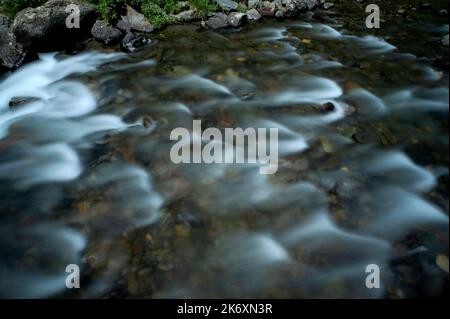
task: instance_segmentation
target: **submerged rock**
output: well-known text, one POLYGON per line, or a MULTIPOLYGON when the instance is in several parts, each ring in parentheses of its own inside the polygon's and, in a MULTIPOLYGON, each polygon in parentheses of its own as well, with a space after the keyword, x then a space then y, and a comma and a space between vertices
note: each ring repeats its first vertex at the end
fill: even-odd
POLYGON ((234 27, 238 27, 245 23, 247 19, 247 15, 244 13, 237 12, 233 12, 229 14, 227 20, 230 25, 234 27))
POLYGON ((239 5, 235 2, 231 0, 215 0, 218 5, 222 10, 227 11, 236 10, 238 6, 239 5))
POLYGON ((249 21, 257 21, 261 19, 262 17, 261 15, 256 9, 252 8, 246 12, 248 22, 249 21))
POLYGON ((223 28, 228 26, 228 18, 226 14, 222 13, 215 13, 213 16, 206 21, 206 26, 212 29, 214 29, 223 28))
POLYGON ((126 52, 134 52, 143 47, 151 43, 153 41, 143 35, 137 35, 130 32, 128 32, 122 40, 121 43, 121 49, 126 52))
POLYGON ((22 65, 26 55, 24 51, 22 46, 16 40, 14 33, 11 32, 6 25, 2 25, 4 26, 0 26, 0 72, 2 68, 8 70, 14 69, 22 65))
POLYGON ((62 49, 68 46, 90 37, 90 30, 96 19, 97 15, 96 8, 92 5, 80 0, 50 0, 43 5, 36 8, 27 8, 19 12, 16 16, 13 24, 12 29, 18 41, 22 44, 25 49, 31 48, 37 51, 50 51, 62 49), (67 28, 66 21, 71 11, 67 11, 67 7, 72 4, 77 5, 80 10, 80 21, 79 28, 67 28))
POLYGON ((92 28, 92 35, 94 39, 107 45, 114 45, 118 43, 121 39, 122 37, 122 32, 118 29, 109 25, 108 25, 103 21, 99 20, 97 21, 96 21, 92 28))

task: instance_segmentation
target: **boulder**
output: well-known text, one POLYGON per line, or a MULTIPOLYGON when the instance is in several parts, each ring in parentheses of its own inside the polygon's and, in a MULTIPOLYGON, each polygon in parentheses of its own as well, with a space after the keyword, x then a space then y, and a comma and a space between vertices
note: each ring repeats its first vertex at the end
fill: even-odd
POLYGON ((146 18, 141 14, 129 6, 127 7, 126 15, 121 17, 121 18, 117 25, 117 28, 124 32, 127 31, 135 31, 147 33, 153 32, 154 28, 146 18))
POLYGON ((227 20, 228 24, 234 27, 238 27, 245 23, 247 19, 247 15, 245 13, 235 12, 231 12, 228 16, 227 20))
POLYGON ((92 28, 92 35, 94 39, 105 44, 106 45, 113 45, 117 44, 121 40, 123 36, 122 32, 118 29, 109 25, 105 22, 101 20, 97 20, 99 21, 96 21, 92 28))
POLYGON ((208 28, 215 29, 227 27, 228 25, 227 15, 223 13, 216 13, 206 21, 206 25, 208 28))
POLYGON ((262 17, 261 15, 256 9, 252 8, 246 12, 248 22, 249 21, 257 21, 261 19, 262 17))
POLYGON ((238 5, 235 1, 229 0, 216 0, 216 2, 220 8, 224 11, 228 11, 235 10, 237 9, 238 5))
POLYGON ((0 26, 0 70, 12 70, 17 68, 23 64, 26 55, 23 49, 22 45, 17 42, 14 33, 11 32, 6 25, 2 25, 4 26, 0 26))
POLYGON ((275 2, 266 1, 265 0, 257 10, 263 17, 273 17, 275 14, 276 9, 276 5, 275 2))
POLYGON ((12 29, 18 41, 22 44, 25 49, 31 49, 37 51, 50 51, 63 49, 70 45, 90 37, 90 30, 96 19, 97 15, 96 8, 92 5, 80 0, 50 0, 43 5, 36 8, 27 8, 19 12, 16 16, 12 25, 12 29), (70 5, 77 5, 80 12, 80 21, 79 28, 71 28, 67 27, 66 21, 72 12, 68 9, 70 5))
POLYGON ((277 18, 292 17, 296 16, 298 14, 299 10, 296 5, 294 1, 290 0, 276 0, 275 3, 276 7, 276 11, 275 15, 277 18))

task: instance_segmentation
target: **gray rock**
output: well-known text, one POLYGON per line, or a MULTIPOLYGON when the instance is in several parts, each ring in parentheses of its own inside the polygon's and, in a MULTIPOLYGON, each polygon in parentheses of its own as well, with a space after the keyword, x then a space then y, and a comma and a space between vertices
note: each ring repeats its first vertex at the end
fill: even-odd
POLYGON ((334 5, 335 4, 330 2, 326 2, 322 4, 323 9, 327 10, 333 7, 334 5))
POLYGON ((223 28, 228 26, 227 15, 223 13, 215 13, 213 16, 206 21, 206 26, 212 29, 214 29, 223 28))
POLYGON ((248 22, 249 21, 257 21, 261 19, 262 17, 261 15, 256 9, 252 8, 246 12, 248 22))
POLYGON ((123 23, 119 26, 116 26, 123 31, 121 28, 126 28, 126 26, 129 26, 129 30, 148 33, 153 32, 154 28, 146 18, 135 10, 129 6, 127 6, 127 11, 125 16, 122 16, 120 21, 118 21, 123 23))
POLYGON ((283 10, 277 10, 275 13, 275 17, 278 19, 284 19, 285 15, 283 10))
POLYGON ((275 14, 276 9, 276 5, 275 2, 264 1, 258 9, 257 9, 260 14, 264 17, 273 17, 275 14))
POLYGON ((448 11, 446 9, 443 9, 439 10, 439 15, 442 16, 447 17, 448 15, 448 11))
POLYGON ((289 0, 292 1, 294 3, 298 10, 303 12, 314 8, 319 5, 320 1, 321 0, 289 0))
POLYGON ((239 5, 235 2, 231 0, 215 0, 218 5, 222 10, 227 11, 236 10, 238 6, 239 5))
POLYGON ((0 27, 0 70, 2 69, 11 70, 21 66, 25 58, 25 53, 22 46, 17 42, 14 34, 5 25, 0 27))
POLYGON ((256 9, 258 8, 262 5, 262 1, 260 0, 249 0, 248 3, 248 8, 251 9, 256 9))
MULTIPOLYGON (((294 1, 290 0, 277 0, 275 1, 276 9, 277 11, 281 11, 282 12, 278 12, 278 18, 287 17, 293 17, 297 15, 299 11, 294 1)), ((277 15, 277 13, 274 14, 277 15)))
POLYGON ((177 21, 185 22, 189 22, 194 20, 197 19, 196 11, 194 10, 187 10, 172 16, 177 19, 177 21))
POLYGON ((124 20, 125 19, 120 19, 117 23, 115 27, 121 31, 125 34, 129 32, 131 32, 131 26, 128 21, 124 20))
POLYGON ((96 19, 97 13, 95 7, 80 0, 50 0, 43 5, 36 8, 28 8, 21 11, 17 14, 13 23, 12 29, 18 41, 22 44, 25 49, 31 48, 37 51, 51 51, 61 49, 90 37, 90 30, 96 19), (71 4, 75 4, 79 6, 80 10, 80 28, 68 28, 66 25, 66 20, 70 12, 66 12, 67 7, 71 4))
POLYGON ((152 42, 152 40, 148 38, 143 35, 138 35, 131 33, 133 32, 128 32, 122 40, 121 43, 121 49, 126 52, 134 52, 138 50, 139 49, 144 47, 152 42))
POLYGON ((449 47, 449 34, 445 35, 444 37, 442 37, 441 41, 444 46, 449 47))
POLYGON ((229 24, 230 25, 234 27, 238 27, 242 25, 246 22, 247 18, 247 15, 244 13, 237 12, 233 12, 229 14, 227 20, 229 24))
POLYGON ((4 26, 8 28, 9 28, 11 23, 9 18, 6 16, 0 13, 0 27, 4 26))
POLYGON ((107 45, 114 45, 118 43, 122 38, 123 34, 120 30, 116 28, 106 24, 103 20, 99 20, 97 21, 96 21, 92 28, 91 32, 94 39, 107 45))

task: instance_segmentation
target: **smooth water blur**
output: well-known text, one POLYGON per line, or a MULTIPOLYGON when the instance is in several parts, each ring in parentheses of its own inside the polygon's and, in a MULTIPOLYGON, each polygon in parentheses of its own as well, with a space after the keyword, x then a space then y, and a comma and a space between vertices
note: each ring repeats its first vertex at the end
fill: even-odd
POLYGON ((448 73, 372 34, 354 35, 340 26, 324 24, 306 16, 297 21, 265 22, 247 26, 242 31, 200 32, 193 26, 173 26, 157 36, 158 44, 136 55, 85 53, 73 56, 45 55, 37 62, 24 67, 0 82, 0 230, 1 236, 0 295, 30 297, 221 297, 390 298, 440 295, 448 285, 448 275, 434 263, 437 254, 448 255, 448 73), (279 128, 279 169, 275 175, 260 175, 258 164, 173 164, 169 159, 171 129, 178 127, 192 128, 192 119, 201 119, 204 127, 279 128), (82 268, 81 290, 65 290, 65 266, 74 262, 82 268), (381 289, 365 288, 366 268, 370 263, 381 266, 381 289), (31 98, 18 105, 7 107, 11 98, 31 98))

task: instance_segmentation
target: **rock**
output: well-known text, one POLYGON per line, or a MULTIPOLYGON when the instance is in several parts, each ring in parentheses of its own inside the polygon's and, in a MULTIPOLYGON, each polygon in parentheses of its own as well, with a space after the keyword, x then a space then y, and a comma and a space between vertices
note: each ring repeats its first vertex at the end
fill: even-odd
POLYGON ((239 5, 235 2, 231 0, 215 0, 218 5, 222 10, 227 11, 236 10, 238 6, 239 5))
POLYGON ((229 24, 230 25, 234 27, 238 27, 245 23, 247 19, 247 15, 244 13, 237 12, 233 12, 228 15, 227 21, 229 24))
POLYGON ((291 0, 296 6, 299 11, 305 11, 310 10, 314 8, 319 4, 320 0, 291 0))
POLYGON ((442 36, 441 42, 444 46, 449 47, 449 34, 445 35, 443 38, 442 36))
POLYGON ((298 10, 295 4, 292 0, 277 0, 275 1, 276 9, 275 16, 278 18, 290 17, 294 17, 298 12, 298 10))
POLYGON ((80 0, 50 0, 43 5, 36 8, 27 8, 19 12, 16 16, 12 25, 12 29, 18 41, 22 44, 25 49, 31 48, 37 51, 50 51, 62 49, 90 37, 90 30, 96 19, 97 13, 95 7, 80 0), (71 12, 66 10, 71 3, 77 5, 80 10, 80 28, 68 28, 66 25, 66 20, 71 12))
POLYGON ((196 11, 194 10, 187 10, 172 16, 178 20, 176 21, 185 22, 189 22, 194 20, 197 18, 196 11))
POLYGON ((5 27, 9 28, 11 23, 10 24, 10 19, 6 16, 0 13, 0 27, 4 26, 5 27))
POLYGON ((264 17, 273 17, 275 14, 276 6, 275 2, 264 1, 261 6, 257 9, 260 14, 264 17))
POLYGON ((4 26, 0 26, 0 69, 12 70, 17 68, 23 64, 26 55, 21 44, 18 43, 14 34, 8 29, 6 25, 2 25, 4 26))
POLYGON ((120 19, 117 23, 115 27, 121 31, 121 32, 127 34, 125 33, 131 32, 131 25, 126 20, 120 19))
POLYGON ((135 31, 149 33, 153 31, 154 27, 150 23, 144 16, 129 6, 125 9, 127 10, 126 15, 121 17, 120 24, 118 23, 117 27, 122 31, 126 30, 127 31, 135 31))
POLYGON ((246 12, 248 22, 249 21, 257 21, 261 19, 262 17, 260 13, 254 8, 252 8, 246 12))
POLYGON ((251 9, 256 9, 258 8, 262 5, 262 1, 260 0, 249 0, 248 3, 248 8, 251 9))
POLYGON ((143 47, 151 43, 153 41, 152 40, 142 35, 138 35, 131 33, 133 32, 128 32, 122 40, 121 43, 121 49, 126 52, 134 52, 143 47))
POLYGON ((448 11, 445 9, 441 9, 440 11, 439 9, 439 14, 440 16, 447 17, 448 15, 448 11))
POLYGON ((215 29, 227 27, 228 25, 227 15, 223 13, 215 13, 213 16, 206 21, 206 26, 212 29, 215 29))
POLYGON ((11 109, 15 109, 23 105, 37 101, 39 101, 39 98, 31 97, 13 97, 9 102, 9 108, 11 109))
POLYGON ((275 13, 275 17, 278 19, 284 19, 284 11, 282 10, 277 10, 275 13))
POLYGON ((326 2, 322 4, 323 9, 327 10, 333 7, 334 5, 335 4, 330 2, 326 2))
POLYGON ((92 28, 92 35, 94 39, 107 45, 114 45, 118 43, 121 39, 122 37, 122 32, 118 29, 109 25, 108 25, 103 21, 101 20, 97 20, 99 21, 96 21, 92 28))

